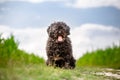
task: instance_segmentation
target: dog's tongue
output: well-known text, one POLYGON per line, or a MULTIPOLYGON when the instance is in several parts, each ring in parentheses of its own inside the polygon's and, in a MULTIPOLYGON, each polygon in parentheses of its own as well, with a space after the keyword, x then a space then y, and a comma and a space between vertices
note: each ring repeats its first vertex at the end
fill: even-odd
POLYGON ((64 41, 63 40, 62 36, 58 36, 58 41, 60 42, 64 41))

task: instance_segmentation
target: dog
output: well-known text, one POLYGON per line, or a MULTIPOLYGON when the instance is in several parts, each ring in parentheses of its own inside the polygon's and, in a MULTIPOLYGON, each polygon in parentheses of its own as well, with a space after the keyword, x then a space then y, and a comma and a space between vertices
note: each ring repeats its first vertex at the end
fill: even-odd
POLYGON ((46 64, 50 66, 58 67, 63 68, 71 69, 75 68, 75 63, 76 61, 73 56, 72 51, 72 47, 70 38, 67 36, 70 35, 70 28, 66 23, 62 22, 55 22, 53 23, 48 27, 47 32, 49 37, 47 41, 46 51, 48 59, 47 58, 46 64))

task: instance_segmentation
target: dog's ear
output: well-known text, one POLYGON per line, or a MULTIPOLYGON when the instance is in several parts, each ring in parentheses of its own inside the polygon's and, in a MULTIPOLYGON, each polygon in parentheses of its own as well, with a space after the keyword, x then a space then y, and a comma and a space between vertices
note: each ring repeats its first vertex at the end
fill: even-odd
POLYGON ((52 33, 52 27, 50 25, 47 30, 47 32, 50 38, 51 37, 53 36, 52 33))
POLYGON ((62 23, 65 27, 64 28, 66 31, 67 35, 70 35, 70 28, 66 23, 62 22, 62 23))
POLYGON ((66 31, 68 36, 69 34, 70 36, 70 27, 68 25, 66 31))

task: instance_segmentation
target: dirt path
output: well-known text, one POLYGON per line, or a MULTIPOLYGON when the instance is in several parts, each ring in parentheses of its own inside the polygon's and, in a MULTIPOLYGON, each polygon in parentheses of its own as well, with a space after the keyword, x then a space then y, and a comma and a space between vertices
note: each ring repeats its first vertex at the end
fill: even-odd
POLYGON ((113 69, 107 68, 105 70, 104 68, 102 72, 97 72, 94 74, 99 75, 109 77, 116 79, 120 79, 120 70, 113 69))

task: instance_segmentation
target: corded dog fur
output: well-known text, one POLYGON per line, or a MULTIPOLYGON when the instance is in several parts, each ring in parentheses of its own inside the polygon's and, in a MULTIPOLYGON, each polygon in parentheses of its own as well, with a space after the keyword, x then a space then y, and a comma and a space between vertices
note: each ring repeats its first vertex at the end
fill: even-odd
POLYGON ((50 66, 58 67, 62 68, 71 69, 75 68, 75 63, 76 61, 73 56, 72 51, 72 47, 70 39, 68 36, 69 34, 70 36, 70 30, 69 26, 68 26, 63 22, 57 22, 53 23, 48 27, 47 32, 49 37, 47 42, 46 51, 48 59, 47 60, 46 64, 50 66))

